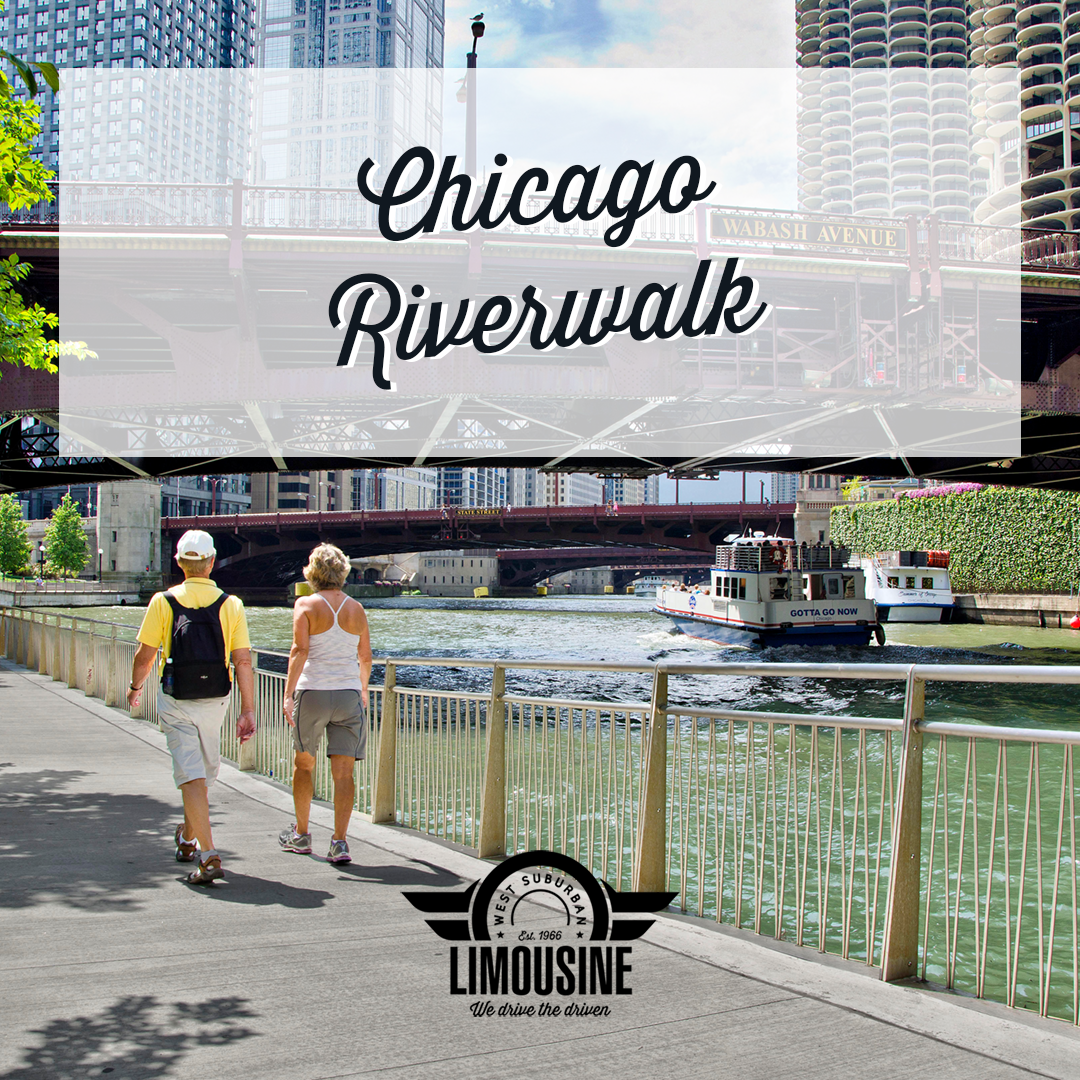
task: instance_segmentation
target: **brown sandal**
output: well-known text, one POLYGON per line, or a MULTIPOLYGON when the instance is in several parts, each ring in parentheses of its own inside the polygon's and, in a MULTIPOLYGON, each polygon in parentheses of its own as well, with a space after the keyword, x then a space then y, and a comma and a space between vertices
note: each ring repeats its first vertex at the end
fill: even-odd
POLYGON ((198 869, 188 874, 186 879, 189 884, 208 885, 217 880, 224 879, 224 872, 221 867, 221 859, 216 855, 212 855, 200 863, 198 869))
POLYGON ((176 861, 189 863, 196 861, 198 849, 198 845, 197 840, 193 839, 190 841, 183 840, 183 823, 177 825, 175 832, 176 856, 176 861))

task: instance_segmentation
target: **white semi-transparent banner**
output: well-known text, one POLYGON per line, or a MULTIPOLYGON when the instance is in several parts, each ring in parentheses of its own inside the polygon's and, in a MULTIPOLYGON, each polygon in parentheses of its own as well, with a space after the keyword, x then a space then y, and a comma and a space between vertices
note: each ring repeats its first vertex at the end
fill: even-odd
POLYGON ((84 342, 96 356, 62 361, 59 395, 65 454, 198 457, 354 456, 417 463, 473 458, 702 464, 726 457, 1015 457, 1019 450, 1020 264, 1016 71, 515 69, 458 71, 345 68, 333 70, 67 70, 61 97, 61 313, 63 338, 84 342))

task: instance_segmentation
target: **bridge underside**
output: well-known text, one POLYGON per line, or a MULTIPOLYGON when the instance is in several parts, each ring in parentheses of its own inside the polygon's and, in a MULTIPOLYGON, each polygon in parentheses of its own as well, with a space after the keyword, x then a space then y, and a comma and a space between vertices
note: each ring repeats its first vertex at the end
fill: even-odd
POLYGON ((499 552, 499 584, 510 587, 532 586, 552 576, 566 571, 608 566, 613 571, 613 584, 619 589, 645 574, 660 573, 679 578, 689 571, 706 572, 715 560, 712 552, 691 553, 686 551, 669 551, 637 547, 574 550, 563 548, 515 552, 499 552))
MULTIPOLYGON (((939 382, 972 362, 970 340, 992 343, 993 297, 946 292, 938 303, 903 314, 905 273, 889 286, 861 284, 838 278, 830 304, 810 310, 803 283, 781 273, 774 282, 781 305, 768 329, 750 340, 721 338, 708 350, 686 341, 665 365, 638 369, 613 353, 600 364, 612 386, 627 394, 701 396, 703 422, 716 422, 716 398, 735 394, 741 408, 777 414, 771 423, 779 428, 791 394, 810 400, 862 394, 882 373, 887 381, 869 387, 888 409, 888 386, 906 380, 939 382), (828 374, 827 351, 856 339, 866 347, 828 374), (874 370, 864 369, 867 355, 874 356, 874 370), (829 374, 828 386, 812 381, 829 374)), ((1080 490, 1080 387, 1059 386, 1058 371, 1080 354, 1079 275, 1024 267, 1022 303, 1022 451, 1006 465, 988 458, 869 454, 823 435, 812 453, 774 454, 766 441, 749 456, 717 444, 714 456, 591 457, 586 450, 558 463, 558 469, 638 475, 664 470, 702 477, 719 471, 773 468, 897 477, 912 475, 1080 490)), ((63 458, 58 438, 58 384, 55 376, 5 366, 0 385, 0 490, 24 490, 53 482, 221 472, 224 459, 202 455, 180 458, 156 454, 148 443, 122 457, 63 458)), ((124 312, 110 304, 97 308, 96 348, 120 357, 113 336, 143 343, 116 368, 123 377, 176 379, 196 346, 209 349, 218 340, 211 328, 170 321, 168 304, 142 297, 135 285, 124 312), (155 343, 152 357, 143 348, 151 337, 155 343), (142 318, 158 328, 150 336, 142 318)), ((313 458, 278 420, 271 420, 280 453, 232 458, 227 466, 253 472, 369 465, 372 459, 327 446, 313 458)), ((57 234, 21 232, 3 236, 0 254, 15 253, 35 266, 23 292, 52 311, 57 307, 57 234)), ((503 457, 495 447, 476 457, 486 465, 546 466, 553 462, 542 455, 503 457)), ((485 366, 486 378, 522 379, 521 356, 485 366)), ((252 345, 268 385, 256 384, 262 397, 280 374, 258 348, 252 345)), ((414 454, 395 455, 390 447, 378 455, 380 467, 413 465, 414 454)), ((423 464, 461 464, 461 452, 441 453, 436 445, 423 464)), ((231 292, 223 322, 236 323, 239 300, 231 292)), ((329 342, 322 305, 310 327, 329 342)), ((257 340, 259 320, 278 311, 272 306, 252 312, 257 340)), ((260 272, 252 252, 245 252, 244 274, 260 272)), ((467 407, 459 422, 469 423, 467 407)), ((942 410, 947 431, 950 413, 942 410)))
MULTIPOLYGON (((332 542, 353 558, 384 554, 461 549, 522 549, 535 555, 537 549, 551 548, 545 555, 557 559, 560 548, 572 548, 580 566, 622 565, 625 548, 674 549, 685 563, 685 553, 702 553, 710 559, 716 545, 729 535, 749 529, 793 535, 793 506, 750 506, 654 506, 621 508, 617 514, 605 513, 603 508, 534 507, 474 516, 428 511, 224 516, 168 519, 162 522, 162 550, 170 550, 186 529, 197 528, 212 532, 219 555, 214 579, 223 585, 275 586, 298 580, 310 550, 320 542, 332 542), (581 555, 582 547, 614 548, 611 554, 581 555)), ((537 576, 526 570, 505 584, 532 583, 558 571, 547 570, 537 576)))

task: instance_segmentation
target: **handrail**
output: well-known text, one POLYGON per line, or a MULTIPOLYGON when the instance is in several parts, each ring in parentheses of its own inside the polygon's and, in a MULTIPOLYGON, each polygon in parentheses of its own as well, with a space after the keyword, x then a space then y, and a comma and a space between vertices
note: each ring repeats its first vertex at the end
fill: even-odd
MULTIPOLYGON (((91 181, 64 183, 64 229, 151 229, 162 234, 197 229, 201 236, 209 231, 240 236, 332 232, 382 242, 378 230, 357 228, 357 207, 361 201, 355 191, 326 190, 304 186, 239 184, 241 198, 235 199, 233 185, 157 182, 91 181), (190 201, 192 225, 175 225, 177 199, 190 201)), ((876 226, 905 227, 902 220, 747 207, 724 207, 709 204, 675 214, 655 210, 642 219, 639 245, 675 244, 684 249, 773 249, 773 243, 747 237, 709 235, 708 212, 744 215, 766 214, 770 217, 849 224, 856 227, 876 226)), ((1040 252, 1040 230, 1024 227, 997 228, 972 224, 958 226, 930 218, 952 260, 962 262, 1043 265, 1048 257, 1040 252), (960 245, 946 240, 959 228, 968 239, 960 245)), ((534 225, 507 227, 487 235, 489 242, 521 242, 523 238, 557 244, 602 244, 602 233, 610 222, 604 214, 594 221, 560 223, 549 219, 534 225)), ((452 233, 436 232, 427 239, 443 245, 460 240, 452 233)), ((925 234, 918 239, 919 255, 924 259, 931 248, 925 234)), ((1075 234, 1060 230, 1052 232, 1066 245, 1075 234)), ((828 258, 827 246, 814 249, 828 258)), ((838 245, 832 254, 842 254, 846 249, 838 245)))
MULTIPOLYGON (((384 681, 369 688, 373 754, 358 764, 357 807, 374 821, 406 825, 470 847, 483 857, 537 849, 564 851, 617 888, 677 892, 680 909, 867 963, 889 980, 920 976, 981 996, 1078 1022, 1073 1002, 1080 999, 1080 936, 1071 913, 1080 897, 1073 820, 1080 775, 1080 730, 1019 728, 926 719, 926 683, 1077 684, 1080 666, 799 663, 756 662, 631 664, 436 657, 386 658, 384 681), (710 685, 699 677, 840 680, 905 685, 894 716, 861 716, 678 704, 670 691, 681 675, 700 695, 710 685), (506 692, 506 671, 517 669, 652 674, 650 701, 606 701, 506 692), (400 686, 399 667, 490 669, 491 692, 400 686)), ((121 708, 137 644, 122 635, 134 626, 42 611, 0 607, 0 655, 121 708)), ((243 767, 289 781, 293 740, 281 714, 285 674, 256 666, 256 738, 241 747, 227 723, 222 736, 222 753, 243 767)), ((158 683, 153 670, 137 715, 156 722, 158 683)), ((331 782, 325 755, 316 767, 316 793, 329 798, 331 782)))

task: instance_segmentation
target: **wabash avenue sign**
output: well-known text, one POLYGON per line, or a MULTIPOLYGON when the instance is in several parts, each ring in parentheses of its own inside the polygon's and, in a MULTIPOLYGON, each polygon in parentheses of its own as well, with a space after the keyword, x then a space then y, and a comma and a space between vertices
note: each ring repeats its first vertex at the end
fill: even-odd
POLYGON ((713 211, 711 215, 711 238, 715 241, 731 240, 758 241, 775 246, 794 245, 810 245, 845 249, 855 252, 871 252, 885 254, 904 254, 907 250, 907 230, 903 225, 891 226, 853 224, 847 221, 790 217, 776 217, 752 214, 728 213, 713 211))

